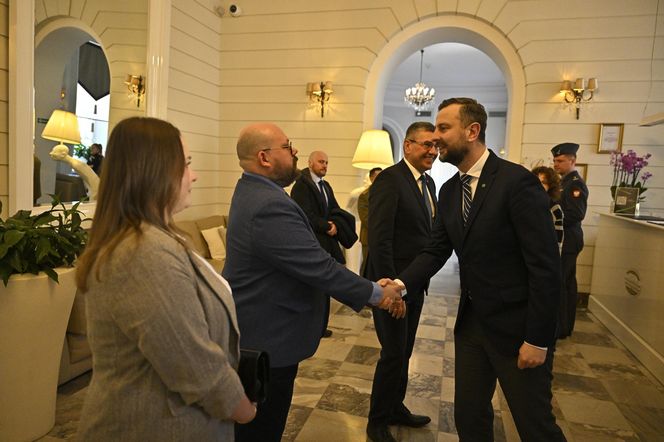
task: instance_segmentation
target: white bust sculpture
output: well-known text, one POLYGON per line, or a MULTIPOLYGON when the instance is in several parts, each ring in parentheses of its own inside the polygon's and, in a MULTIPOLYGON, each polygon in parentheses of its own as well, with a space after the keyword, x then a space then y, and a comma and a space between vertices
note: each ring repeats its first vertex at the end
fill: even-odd
POLYGON ((99 185, 99 178, 87 164, 70 156, 68 147, 61 145, 57 145, 52 150, 49 155, 55 160, 64 162, 70 165, 82 178, 87 188, 90 201, 96 200, 96 197, 99 185))

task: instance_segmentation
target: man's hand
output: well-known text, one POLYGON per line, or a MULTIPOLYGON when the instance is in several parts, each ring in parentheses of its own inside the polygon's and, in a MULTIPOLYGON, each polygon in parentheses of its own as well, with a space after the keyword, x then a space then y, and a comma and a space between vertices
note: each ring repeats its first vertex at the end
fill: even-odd
POLYGON ((332 237, 337 235, 337 228, 333 221, 328 221, 329 226, 330 226, 326 234, 332 237))
POLYGON ((406 306, 401 297, 401 289, 395 282, 388 278, 384 278, 376 282, 383 288, 383 297, 381 301, 377 306, 382 309, 388 310, 395 318, 399 319, 404 317, 406 312, 406 306))
POLYGON ((406 303, 405 303, 402 298, 401 300, 392 303, 392 304, 388 309, 388 310, 393 317, 397 319, 404 318, 406 314, 406 303))
POLYGON ((518 369, 534 368, 544 363, 546 358, 547 351, 533 346, 529 344, 524 342, 520 348, 517 363, 518 369))

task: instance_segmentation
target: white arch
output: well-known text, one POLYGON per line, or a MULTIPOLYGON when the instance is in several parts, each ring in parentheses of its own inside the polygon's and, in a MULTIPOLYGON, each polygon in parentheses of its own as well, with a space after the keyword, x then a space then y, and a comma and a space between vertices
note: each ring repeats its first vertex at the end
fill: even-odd
POLYGON ((448 15, 428 18, 409 26, 391 38, 378 55, 369 72, 365 88, 363 123, 364 130, 376 128, 380 128, 383 120, 383 104, 387 82, 399 64, 415 51, 432 44, 444 42, 455 42, 470 45, 482 51, 494 61, 505 77, 508 96, 506 139, 506 147, 508 159, 518 163, 521 157, 525 100, 525 75, 520 57, 511 43, 498 29, 485 22, 470 17, 454 15, 448 15))

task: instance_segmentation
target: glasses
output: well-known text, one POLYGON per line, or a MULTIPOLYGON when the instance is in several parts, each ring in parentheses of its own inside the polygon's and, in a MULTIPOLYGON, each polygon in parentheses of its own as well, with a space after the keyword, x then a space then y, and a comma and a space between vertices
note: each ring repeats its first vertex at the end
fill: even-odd
POLYGON ((427 150, 435 149, 438 153, 440 151, 440 147, 438 146, 433 142, 428 141, 424 142, 419 142, 415 140, 411 139, 407 139, 407 141, 412 143, 417 144, 423 147, 427 150))
POLYGON ((293 150, 292 141, 288 141, 288 143, 277 148, 269 148, 261 149, 261 151, 267 151, 281 149, 289 149, 291 155, 293 155, 293 150))

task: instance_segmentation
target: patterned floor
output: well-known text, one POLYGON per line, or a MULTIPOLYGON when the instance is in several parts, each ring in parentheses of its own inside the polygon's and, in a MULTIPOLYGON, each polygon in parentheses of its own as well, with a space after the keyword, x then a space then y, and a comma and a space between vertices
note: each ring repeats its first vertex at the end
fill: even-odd
MULTIPOLYGON (((554 361, 554 411, 568 441, 664 441, 664 387, 589 313, 579 310, 576 328, 572 338, 559 342, 554 361)), ((379 353, 379 346, 373 327, 370 310, 363 310, 360 315, 335 302, 330 322, 333 336, 323 340, 315 356, 300 365, 292 407, 283 441, 322 442, 364 441, 373 372, 379 353)), ((458 303, 458 268, 452 261, 432 281, 431 292, 425 303, 411 366, 407 405, 414 412, 431 416, 433 421, 422 429, 390 427, 397 440, 420 442, 444 442, 457 440, 453 418, 454 354, 453 329, 458 303)), ((85 376, 59 388, 57 425, 42 441, 73 439, 89 376, 85 376)), ((496 441, 519 441, 505 398, 498 390, 494 398, 496 441)))

